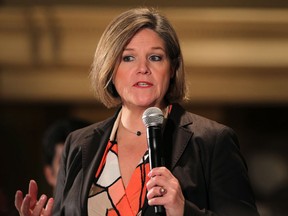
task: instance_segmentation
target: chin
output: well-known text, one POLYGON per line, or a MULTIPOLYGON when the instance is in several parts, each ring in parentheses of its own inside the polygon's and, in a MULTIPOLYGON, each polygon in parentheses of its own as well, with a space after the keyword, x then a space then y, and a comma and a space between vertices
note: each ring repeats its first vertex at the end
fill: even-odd
POLYGON ((140 106, 148 108, 151 107, 161 107, 159 103, 154 102, 150 103, 152 102, 148 103, 144 103, 141 105, 140 106))
MULTIPOLYGON (((140 97, 139 95, 140 99, 138 98, 136 98, 133 102, 133 103, 135 106, 144 107, 160 107, 161 105, 161 103, 157 100, 156 99, 156 98, 151 99, 151 97, 147 98, 143 98, 143 96, 141 99, 141 95, 140 97)), ((162 102, 163 104, 165 103, 163 102, 162 102)))

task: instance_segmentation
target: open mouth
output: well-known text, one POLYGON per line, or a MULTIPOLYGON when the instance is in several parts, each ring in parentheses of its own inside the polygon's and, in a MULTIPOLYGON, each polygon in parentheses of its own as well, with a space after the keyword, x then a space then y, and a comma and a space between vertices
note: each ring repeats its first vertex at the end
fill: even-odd
POLYGON ((152 86, 152 83, 146 82, 138 82, 133 86, 146 87, 152 86))

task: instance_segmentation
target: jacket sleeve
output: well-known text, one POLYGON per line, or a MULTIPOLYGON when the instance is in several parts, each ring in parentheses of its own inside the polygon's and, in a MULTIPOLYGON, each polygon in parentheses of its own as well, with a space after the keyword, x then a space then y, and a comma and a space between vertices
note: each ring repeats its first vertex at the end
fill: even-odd
POLYGON ((74 185, 80 180, 78 180, 81 176, 81 170, 82 162, 81 164, 82 159, 81 146, 72 146, 72 134, 70 134, 67 139, 65 143, 57 178, 57 183, 55 191, 54 198, 53 216, 67 215, 67 212, 71 212, 75 215, 81 215, 80 210, 81 210, 80 205, 80 197, 79 195, 80 191, 74 185), (68 200, 71 203, 68 206, 68 200), (65 199, 66 205, 63 204, 65 199))
POLYGON ((53 212, 53 216, 56 216, 61 215, 61 204, 64 191, 65 182, 66 176, 66 163, 67 157, 69 150, 71 137, 71 133, 67 138, 65 143, 64 148, 61 159, 57 178, 57 182, 56 187, 54 193, 54 201, 53 212))
POLYGON ((245 161, 240 152, 239 147, 238 140, 233 130, 224 126, 219 133, 218 131, 209 145, 209 162, 205 163, 204 168, 207 174, 206 180, 208 195, 209 209, 200 209, 195 205, 187 200, 185 201, 184 214, 186 216, 196 216, 200 215, 219 216, 259 216, 255 203, 254 197, 247 173, 247 167, 245 161))

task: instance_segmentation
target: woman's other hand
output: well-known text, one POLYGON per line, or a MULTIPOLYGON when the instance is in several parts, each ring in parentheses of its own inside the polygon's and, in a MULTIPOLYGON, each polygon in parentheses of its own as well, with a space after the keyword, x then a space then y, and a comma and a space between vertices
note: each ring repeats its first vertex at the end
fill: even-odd
POLYGON ((15 205, 20 215, 21 216, 50 216, 52 215, 52 211, 54 199, 50 197, 48 201, 47 202, 48 197, 44 194, 37 200, 38 191, 38 187, 36 182, 32 179, 29 184, 29 189, 28 194, 26 194, 24 198, 23 196, 23 192, 19 190, 16 192, 15 197, 15 205))
POLYGON ((148 193, 147 194, 148 204, 153 206, 156 205, 163 205, 166 211, 166 216, 183 215, 184 213, 184 209, 185 199, 182 192, 180 185, 178 181, 166 167, 158 167, 151 170, 148 175, 150 179, 147 183, 147 189, 148 193))

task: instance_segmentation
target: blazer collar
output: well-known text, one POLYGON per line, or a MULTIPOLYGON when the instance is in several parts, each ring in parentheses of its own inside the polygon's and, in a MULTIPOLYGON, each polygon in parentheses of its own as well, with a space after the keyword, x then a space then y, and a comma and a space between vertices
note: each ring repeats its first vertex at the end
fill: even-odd
MULTIPOLYGON (((188 129, 189 125, 193 124, 192 118, 187 113, 183 107, 176 103, 172 105, 172 109, 167 120, 166 120, 163 133, 163 146, 161 147, 163 155, 165 158, 167 168, 173 171, 173 169, 183 153, 187 145, 193 134, 193 132, 188 129)), ((116 111, 114 115, 108 119, 100 123, 95 125, 93 134, 88 135, 86 140, 82 147, 82 160, 84 172, 89 176, 96 173, 94 171, 100 162, 111 132, 114 123, 121 109, 121 108, 116 111), (92 155, 91 152, 97 153, 92 155)))

